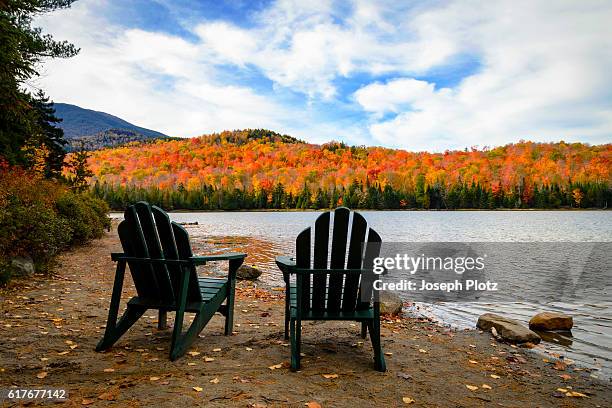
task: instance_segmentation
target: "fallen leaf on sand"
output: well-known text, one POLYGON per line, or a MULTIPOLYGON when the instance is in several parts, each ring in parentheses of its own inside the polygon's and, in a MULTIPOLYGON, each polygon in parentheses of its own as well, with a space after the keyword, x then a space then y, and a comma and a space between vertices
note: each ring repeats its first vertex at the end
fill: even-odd
POLYGON ((204 360, 206 362, 211 362, 215 360, 214 358, 209 357, 205 357, 204 360))
POLYGON ((108 373, 116 371, 112 368, 107 368, 103 370, 103 371, 108 373))
POLYGON ((217 378, 215 378, 209 381, 209 382, 214 384, 218 384, 219 383, 219 379, 217 378))
POLYGON ((62 351, 64 352, 59 352, 56 354, 61 355, 65 355, 69 353, 69 351, 62 351))
POLYGON ((557 391, 564 393, 568 392, 568 390, 564 388, 557 388, 556 392, 557 391))
POLYGON ((160 377, 150 377, 149 380, 152 381, 156 381, 160 379, 160 377))
POLYGON ((103 400, 109 401, 113 401, 116 399, 116 395, 110 392, 105 392, 107 393, 103 393, 98 396, 98 399, 103 400))
POLYGON ((564 380, 570 380, 572 378, 571 375, 567 374, 563 374, 558 376, 560 377, 564 380))
POLYGON ((322 408, 320 404, 318 402, 312 401, 310 403, 309 401, 306 405, 307 408, 322 408))
POLYGON ((203 391, 203 388, 195 386, 191 388, 193 388, 193 390, 196 390, 194 391, 199 392, 203 391))
POLYGON ((253 349, 249 347, 246 347, 246 351, 252 351, 253 349))
POLYGON ((398 372, 397 375, 399 377, 407 380, 411 380, 413 377, 410 375, 406 373, 400 372, 398 372))
POLYGON ((72 345, 70 345, 70 349, 75 349, 79 346, 78 345, 74 344, 72 345))
POLYGON ((391 356, 394 354, 391 352, 385 352, 384 354, 387 356, 391 356))
POLYGON ((338 378, 338 374, 322 374, 323 377, 327 379, 331 379, 338 378))
POLYGON ((403 397, 402 400, 404 403, 405 404, 411 404, 415 402, 415 400, 409 397, 403 397))
POLYGON ((486 384, 482 384, 481 388, 482 387, 483 389, 487 389, 489 390, 493 388, 490 385, 486 384))
POLYGON ((565 370, 567 366, 564 362, 560 361, 558 361, 554 364, 553 368, 556 370, 562 371, 566 371, 565 370))
POLYGON ((211 351, 215 352, 220 352, 223 350, 220 348, 216 348, 211 351))
POLYGON ((48 373, 43 371, 39 373, 35 376, 40 379, 44 379, 47 375, 48 373))
POLYGON ((189 366, 194 366, 197 364, 193 362, 189 362, 188 365, 189 366))
POLYGON ((468 385, 467 384, 465 385, 470 391, 474 391, 478 390, 479 387, 478 386, 468 385))
POLYGON ((427 353, 427 350, 423 349, 419 349, 419 352, 422 353, 427 353))
POLYGON ((279 369, 282 368, 282 363, 274 365, 267 367, 271 370, 279 369))
POLYGON ((584 394, 579 392, 574 391, 570 391, 565 394, 565 395, 569 397, 586 397, 588 396, 584 394))
POLYGON ((478 364, 478 361, 473 360, 469 360, 469 363, 474 364, 478 364))
POLYGON ((500 376, 493 374, 491 374, 490 377, 494 379, 499 379, 500 377, 500 376))
POLYGON ((90 405, 94 403, 95 401, 91 399, 82 399, 82 400, 81 404, 84 405, 90 405))
POLYGON ((191 351, 187 353, 191 356, 197 356, 201 354, 200 352, 195 351, 191 351))

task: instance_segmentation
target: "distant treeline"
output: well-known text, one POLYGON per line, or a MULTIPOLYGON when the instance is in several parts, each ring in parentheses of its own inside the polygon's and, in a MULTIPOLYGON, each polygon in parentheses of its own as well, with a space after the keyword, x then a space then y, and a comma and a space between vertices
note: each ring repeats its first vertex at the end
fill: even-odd
POLYGON ((92 189, 94 195, 103 199, 115 210, 122 210, 129 204, 140 200, 144 200, 168 210, 188 209, 193 210, 285 209, 319 209, 332 208, 342 205, 355 209, 504 209, 536 208, 545 209, 568 208, 605 208, 612 199, 612 190, 604 183, 571 183, 563 188, 558 185, 540 186, 524 184, 515 186, 512 191, 505 191, 500 188, 487 188, 477 183, 452 185, 448 188, 440 185, 427 186, 423 177, 417 179, 416 187, 410 191, 397 190, 388 184, 384 186, 364 184, 356 180, 347 187, 336 187, 329 191, 321 189, 313 191, 306 186, 297 194, 289 193, 281 183, 270 189, 249 190, 233 189, 222 189, 209 185, 203 185, 197 189, 186 189, 181 183, 174 188, 141 187, 121 185, 117 186, 96 182, 92 189))

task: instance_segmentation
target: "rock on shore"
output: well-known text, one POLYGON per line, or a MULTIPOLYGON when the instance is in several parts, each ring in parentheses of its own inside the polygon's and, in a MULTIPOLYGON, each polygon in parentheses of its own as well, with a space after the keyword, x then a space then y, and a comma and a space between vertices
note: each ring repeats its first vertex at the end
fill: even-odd
POLYGON ((529 328, 535 330, 555 331, 556 330, 568 331, 572 329, 573 325, 573 317, 566 314, 554 312, 543 312, 535 315, 529 322, 529 328))
POLYGON ((247 265, 243 265, 239 267, 237 271, 237 275, 236 275, 238 280, 256 280, 262 273, 260 270, 255 267, 247 265))
POLYGON ((403 303, 401 299, 396 293, 384 290, 379 291, 380 307, 380 312, 384 314, 388 314, 395 315, 401 314, 403 306, 403 303))
POLYGON ((32 275, 35 271, 34 260, 29 255, 24 257, 16 257, 11 260, 11 265, 13 272, 15 276, 28 276, 32 275))
POLYGON ((485 313, 478 318, 477 327, 485 331, 489 331, 494 327, 502 339, 511 343, 527 343, 527 342, 536 344, 540 342, 541 338, 537 334, 521 324, 519 321, 491 313, 485 313))

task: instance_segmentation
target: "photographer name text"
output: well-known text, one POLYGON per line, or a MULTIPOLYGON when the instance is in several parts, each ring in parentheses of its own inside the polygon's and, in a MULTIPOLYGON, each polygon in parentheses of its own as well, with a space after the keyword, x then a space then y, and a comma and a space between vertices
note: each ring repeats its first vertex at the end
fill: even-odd
POLYGON ((424 280, 401 280, 397 282, 384 282, 380 279, 373 281, 373 286, 375 290, 423 292, 448 292, 475 291, 498 291, 498 282, 472 280, 468 279, 464 281, 455 280, 454 282, 432 282, 424 280))

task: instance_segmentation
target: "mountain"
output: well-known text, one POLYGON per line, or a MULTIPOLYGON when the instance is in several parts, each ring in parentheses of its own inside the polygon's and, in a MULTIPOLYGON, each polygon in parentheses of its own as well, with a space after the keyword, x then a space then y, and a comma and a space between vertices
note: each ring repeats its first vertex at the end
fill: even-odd
POLYGON ((321 208, 343 204, 351 208, 520 208, 605 207, 612 199, 612 144, 593 146, 580 143, 543 143, 523 142, 492 148, 451 151, 440 153, 416 152, 378 147, 350 146, 335 141, 320 145, 303 142, 292 137, 261 129, 247 129, 223 132, 196 138, 146 143, 96 151, 90 156, 89 165, 94 174, 95 193, 110 200, 112 208, 121 208, 127 203, 143 199, 167 208, 211 209, 266 208, 321 208))
POLYGON ((115 116, 106 113, 83 108, 75 105, 60 103, 55 103, 56 116, 63 120, 57 125, 64 130, 64 134, 69 143, 69 149, 78 147, 82 141, 85 142, 87 149, 94 149, 115 146, 126 142, 143 141, 155 139, 164 139, 169 137, 160 132, 137 126, 115 116))

